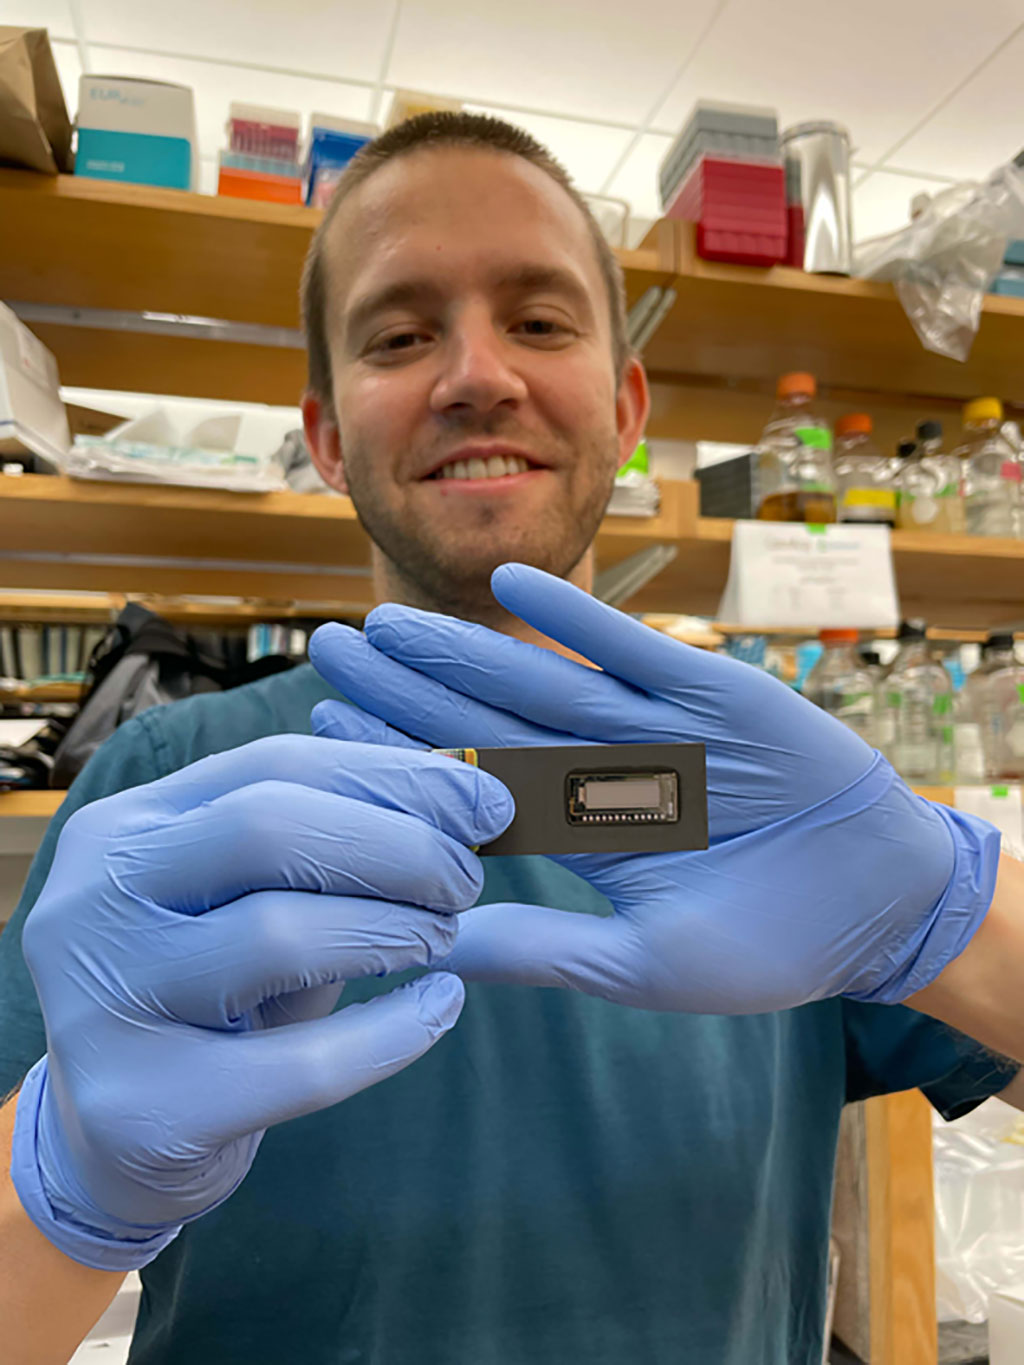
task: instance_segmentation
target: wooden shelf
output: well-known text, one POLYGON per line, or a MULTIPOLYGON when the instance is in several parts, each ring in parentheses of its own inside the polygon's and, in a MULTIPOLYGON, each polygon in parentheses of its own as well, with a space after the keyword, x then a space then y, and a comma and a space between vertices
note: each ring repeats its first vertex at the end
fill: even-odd
MULTIPOLYGON (((293 329, 299 327, 299 279, 309 241, 322 216, 319 210, 65 176, 48 177, 17 170, 0 170, 0 217, 5 229, 4 251, 0 256, 0 298, 40 304, 174 314, 293 329)), ((297 404, 306 378, 305 354, 301 349, 46 324, 31 327, 56 356, 62 382, 67 385, 283 404, 297 404)), ((624 268, 631 302, 651 285, 665 282, 671 272, 655 246, 617 253, 624 268)))
POLYGON ((816 275, 784 267, 767 270, 705 262, 696 255, 692 226, 681 223, 661 224, 666 255, 672 255, 678 300, 644 355, 651 372, 736 380, 773 380, 781 370, 809 370, 823 387, 891 395, 939 398, 961 402, 981 394, 993 394, 1017 405, 1024 405, 1024 300, 991 295, 984 302, 979 332, 964 364, 926 351, 910 325, 891 285, 860 280, 816 275))
POLYGON ((0 791, 0 817, 23 819, 49 819, 57 810, 67 793, 63 791, 37 790, 0 791))
MULTIPOLYGON (((176 600, 175 619, 203 622, 261 619, 277 615, 360 614, 374 605, 369 544, 349 499, 291 493, 244 495, 195 489, 81 481, 42 475, 5 481, 0 501, 0 619, 5 599, 20 605, 19 589, 97 592, 99 609, 128 592, 176 600), (190 594, 260 600, 236 604, 186 604, 179 599, 190 594)), ((954 632, 1020 624, 1024 615, 1024 541, 896 531, 891 539, 902 612, 954 632)), ((698 490, 693 482, 663 481, 661 512, 654 518, 606 517, 596 543, 597 568, 604 569, 653 544, 675 544, 677 558, 625 606, 633 612, 715 615, 727 577, 733 522, 697 516, 698 490)))
POLYGON ((38 683, 24 685, 13 688, 0 687, 0 705, 10 702, 77 702, 83 694, 83 684, 78 682, 60 681, 43 681, 38 683))

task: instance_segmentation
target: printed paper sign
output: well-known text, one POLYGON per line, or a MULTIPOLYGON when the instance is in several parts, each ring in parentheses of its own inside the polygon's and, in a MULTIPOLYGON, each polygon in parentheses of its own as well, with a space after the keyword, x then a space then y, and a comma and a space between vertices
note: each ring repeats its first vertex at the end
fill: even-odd
POLYGON ((719 621, 735 625, 792 627, 802 629, 895 627, 899 622, 899 612, 892 563, 888 526, 847 524, 822 526, 761 521, 737 521, 734 526, 729 576, 718 614, 719 621))
POLYGON ((1024 809, 1022 805, 1022 789, 1020 784, 997 784, 992 786, 956 787, 954 791, 954 807, 984 819, 999 828, 1005 839, 1018 848, 1024 845, 1024 809))

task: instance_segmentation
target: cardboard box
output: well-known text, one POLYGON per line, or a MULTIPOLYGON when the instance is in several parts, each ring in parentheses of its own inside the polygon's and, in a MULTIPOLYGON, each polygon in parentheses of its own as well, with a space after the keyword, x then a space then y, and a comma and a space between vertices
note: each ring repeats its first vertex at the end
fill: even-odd
POLYGON ((65 467, 70 447, 70 436, 65 408, 60 396, 57 366, 53 355, 7 306, 0 304, 0 455, 16 457, 26 451, 39 456, 56 471, 65 467))
POLYGON ((75 173, 86 177, 193 190, 197 184, 198 158, 193 90, 177 84, 116 76, 83 75, 80 80, 77 151, 75 173))

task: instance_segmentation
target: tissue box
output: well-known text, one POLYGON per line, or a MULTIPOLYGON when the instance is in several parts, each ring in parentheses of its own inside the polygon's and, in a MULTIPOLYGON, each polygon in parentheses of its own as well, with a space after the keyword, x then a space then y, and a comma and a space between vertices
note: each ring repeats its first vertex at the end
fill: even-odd
POLYGON ((57 471, 65 467, 70 445, 70 436, 65 408, 60 398, 57 366, 53 356, 6 305, 0 304, 0 456, 17 456, 27 451, 40 457, 57 471))
POLYGON ((1015 1288, 993 1293, 989 1301, 989 1365, 1019 1365, 1024 1358, 1024 1284, 1015 1288))
POLYGON ((193 91, 177 84, 124 77, 84 75, 80 79, 76 175, 189 190, 195 187, 198 159, 193 91))

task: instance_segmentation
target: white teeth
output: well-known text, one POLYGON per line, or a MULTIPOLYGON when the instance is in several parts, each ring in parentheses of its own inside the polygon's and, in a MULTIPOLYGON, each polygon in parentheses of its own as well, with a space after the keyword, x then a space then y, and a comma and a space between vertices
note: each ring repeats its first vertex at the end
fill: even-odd
POLYGON ((458 460, 444 465, 437 473, 435 477, 447 479, 475 479, 498 478, 527 472, 530 467, 526 458, 511 455, 507 456, 496 455, 484 459, 476 457, 467 460, 458 460))

